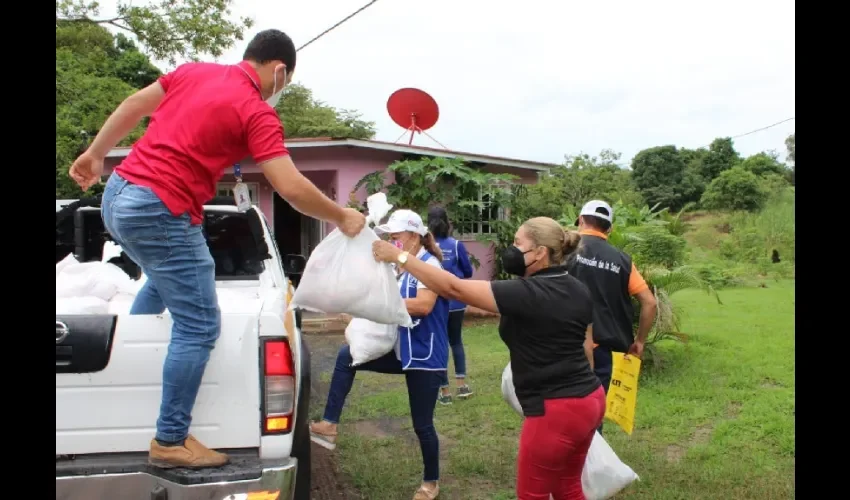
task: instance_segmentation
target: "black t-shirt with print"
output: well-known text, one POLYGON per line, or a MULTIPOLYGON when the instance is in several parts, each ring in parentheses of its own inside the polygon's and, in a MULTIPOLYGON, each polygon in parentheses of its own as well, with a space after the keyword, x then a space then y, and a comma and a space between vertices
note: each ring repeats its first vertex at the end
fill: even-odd
POLYGON ((491 282, 491 287, 501 316, 499 334, 509 349, 514 383, 518 399, 526 416, 544 415, 544 400, 549 399, 587 396, 600 386, 600 382, 592 370, 584 350, 585 332, 593 317, 593 302, 588 287, 568 274, 565 267, 558 266, 542 270, 529 277, 491 282))

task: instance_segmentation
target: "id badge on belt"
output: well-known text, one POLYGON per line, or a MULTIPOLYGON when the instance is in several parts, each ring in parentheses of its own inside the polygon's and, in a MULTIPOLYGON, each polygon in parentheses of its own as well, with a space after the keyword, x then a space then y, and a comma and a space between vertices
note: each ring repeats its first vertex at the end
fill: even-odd
POLYGON ((237 182, 233 189, 234 198, 238 212, 245 212, 251 208, 250 192, 246 184, 242 182, 241 173, 241 169, 239 164, 234 164, 234 174, 237 182))

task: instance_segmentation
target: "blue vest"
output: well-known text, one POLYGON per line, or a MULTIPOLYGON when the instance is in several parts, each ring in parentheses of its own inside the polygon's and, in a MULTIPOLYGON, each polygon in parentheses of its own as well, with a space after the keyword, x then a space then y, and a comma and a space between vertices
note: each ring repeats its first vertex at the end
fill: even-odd
MULTIPOLYGON (((399 327, 399 347, 400 359, 403 370, 417 370, 440 371, 447 369, 449 348, 447 331, 448 313, 448 300, 438 296, 431 313, 423 317, 412 317, 414 327, 399 327)), ((403 272, 400 278, 402 285, 400 289, 402 298, 416 298, 418 290, 418 280, 407 272, 403 272)), ((425 262, 433 256, 427 250, 419 259, 425 262)))
MULTIPOLYGON (((457 250, 459 242, 455 238, 449 237, 444 238, 436 240, 443 254, 442 265, 444 269, 461 279, 465 278, 460 267, 458 254, 457 250)), ((456 299, 449 300, 449 311, 457 311, 466 309, 466 304, 456 299)))

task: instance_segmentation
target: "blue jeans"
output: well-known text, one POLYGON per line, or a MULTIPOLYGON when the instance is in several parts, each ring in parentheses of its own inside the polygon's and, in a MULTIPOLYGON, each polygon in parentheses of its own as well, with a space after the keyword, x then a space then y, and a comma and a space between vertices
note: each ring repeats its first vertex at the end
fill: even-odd
MULTIPOLYGON (((606 396, 611 382, 613 366, 612 351, 606 347, 598 346, 594 349, 594 370, 602 385, 606 396)), ((604 419, 603 417, 603 423, 600 423, 598 430, 601 435, 603 427, 604 419)))
POLYGON ((156 440, 168 443, 180 443, 187 437, 192 418, 191 414, 210 354, 220 333, 221 320, 215 288, 215 266, 200 225, 191 225, 189 215, 174 216, 151 189, 130 183, 113 172, 106 185, 102 199, 102 214, 105 226, 114 240, 133 261, 139 265, 148 278, 134 301, 130 314, 162 314, 167 306, 173 320, 171 336, 163 368, 162 400, 157 425, 156 440))
MULTIPOLYGON (((465 353, 462 338, 462 332, 465 310, 449 311, 447 332, 449 343, 454 360, 455 378, 463 380, 466 376, 466 364, 465 353)), ((441 376, 441 387, 449 387, 448 375, 448 371, 440 372, 441 376)))
POLYGON ((345 401, 352 387, 357 371, 362 370, 386 374, 405 374, 413 427, 419 441, 424 465, 423 481, 439 481, 439 440, 434 426, 433 419, 439 385, 441 371, 409 370, 403 372, 401 364, 393 351, 378 359, 353 367, 349 346, 345 345, 339 350, 331 382, 323 419, 331 423, 338 423, 340 418, 345 401))

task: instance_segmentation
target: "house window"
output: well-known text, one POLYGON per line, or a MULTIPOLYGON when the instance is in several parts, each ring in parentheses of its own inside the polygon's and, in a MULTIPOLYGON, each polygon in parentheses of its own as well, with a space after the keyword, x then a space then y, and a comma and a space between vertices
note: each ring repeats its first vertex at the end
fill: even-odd
POLYGON ((481 204, 471 208, 459 218, 454 231, 458 237, 492 234, 496 233, 496 229, 490 222, 505 219, 505 212, 503 208, 498 206, 494 199, 494 195, 496 187, 484 187, 479 192, 478 202, 481 204))
MULTIPOLYGON (((237 183, 218 183, 216 189, 216 197, 228 197, 233 198, 233 190, 236 184, 237 183)), ((245 182, 248 189, 252 204, 257 205, 259 204, 259 183, 253 182, 245 182)))

